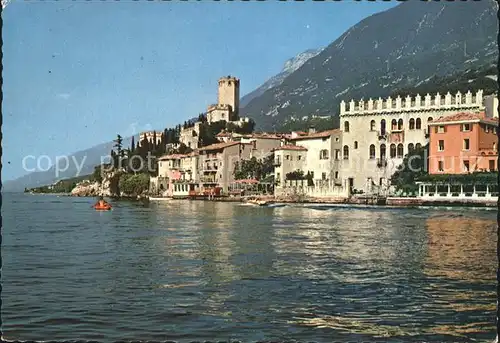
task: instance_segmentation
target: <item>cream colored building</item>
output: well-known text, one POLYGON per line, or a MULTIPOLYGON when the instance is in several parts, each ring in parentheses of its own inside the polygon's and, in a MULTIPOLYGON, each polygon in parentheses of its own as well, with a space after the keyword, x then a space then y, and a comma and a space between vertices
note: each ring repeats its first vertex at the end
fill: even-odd
POLYGON ((144 132, 140 133, 139 138, 139 146, 144 139, 145 139, 148 141, 154 142, 153 141, 153 140, 156 135, 156 143, 158 146, 161 142, 162 132, 160 131, 147 131, 149 132, 144 132))
POLYGON ((443 97, 439 93, 432 97, 428 94, 422 98, 419 94, 414 99, 408 96, 403 100, 399 96, 394 99, 390 98, 355 102, 351 100, 348 105, 343 100, 340 105, 340 127, 342 131, 342 161, 341 172, 343 180, 353 189, 362 190, 366 193, 383 193, 388 190, 391 176, 402 163, 404 156, 413 148, 426 145, 428 141, 428 123, 439 117, 453 114, 462 111, 484 110, 483 93, 480 89, 475 95, 470 92, 464 94, 458 93, 453 97, 449 92, 443 97))
POLYGON ((179 142, 192 149, 197 149, 199 146, 199 140, 200 128, 201 122, 195 122, 194 126, 186 128, 187 129, 181 128, 179 139, 179 142))
POLYGON ((284 145, 274 149, 274 172, 275 178, 276 188, 280 188, 285 184, 286 176, 289 173, 296 171, 304 171, 306 167, 307 148, 300 146, 289 144, 288 145, 284 145))
POLYGON ((200 155, 199 160, 199 164, 200 184, 204 187, 221 187, 223 191, 227 193, 229 189, 229 185, 235 181, 234 174, 235 162, 240 162, 250 158, 252 146, 244 143, 231 141, 224 143, 219 143, 200 148, 199 151, 200 155))
POLYGON ((180 196, 187 196, 190 191, 197 191, 199 187, 199 183, 198 162, 199 154, 196 150, 188 154, 170 154, 162 156, 158 159, 158 177, 151 178, 150 187, 153 189, 159 194, 163 196, 179 197, 180 196))
POLYGON ((289 141, 296 145, 304 146, 307 150, 304 173, 308 172, 312 174, 314 180, 328 181, 332 181, 337 184, 341 184, 340 170, 342 141, 342 132, 337 129, 318 132, 311 130, 306 134, 292 135, 289 141))

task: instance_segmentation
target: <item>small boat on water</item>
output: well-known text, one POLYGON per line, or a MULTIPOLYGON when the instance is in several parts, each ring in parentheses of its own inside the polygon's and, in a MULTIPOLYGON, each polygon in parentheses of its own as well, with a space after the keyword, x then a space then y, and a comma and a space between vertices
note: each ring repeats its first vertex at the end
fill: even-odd
POLYGON ((263 207, 271 207, 273 208, 278 207, 282 207, 286 206, 286 204, 280 203, 275 203, 272 201, 261 200, 255 199, 251 199, 246 202, 246 204, 251 205, 263 207))
POLYGON ((153 201, 168 201, 173 200, 173 197, 149 197, 148 200, 153 201))

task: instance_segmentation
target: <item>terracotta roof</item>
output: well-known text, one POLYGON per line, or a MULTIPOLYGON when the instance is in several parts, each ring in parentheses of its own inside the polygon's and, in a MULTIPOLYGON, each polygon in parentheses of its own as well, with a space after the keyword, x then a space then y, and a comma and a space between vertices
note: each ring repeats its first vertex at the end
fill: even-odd
POLYGON ((308 151, 306 150, 308 149, 302 146, 294 145, 285 145, 274 149, 273 151, 284 150, 304 151, 308 151))
POLYGON ((217 143, 207 146, 200 148, 199 147, 199 151, 216 150, 224 149, 224 148, 239 144, 242 144, 239 142, 229 141, 231 142, 227 142, 217 143))
POLYGON ((488 120, 490 118, 485 118, 485 116, 484 112, 462 112, 446 116, 442 116, 436 119, 431 122, 429 122, 429 125, 435 125, 439 123, 453 122, 466 121, 478 121, 486 119, 488 120))
POLYGON ((331 136, 333 134, 342 132, 339 130, 341 129, 334 129, 332 130, 323 131, 321 132, 309 133, 302 136, 299 136, 294 138, 290 138, 290 140, 300 140, 305 139, 322 138, 331 136))

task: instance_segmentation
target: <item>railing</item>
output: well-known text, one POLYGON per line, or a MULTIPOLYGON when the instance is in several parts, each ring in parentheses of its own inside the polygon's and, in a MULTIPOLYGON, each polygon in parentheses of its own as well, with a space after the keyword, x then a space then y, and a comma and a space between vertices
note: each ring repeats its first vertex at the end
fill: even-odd
POLYGON ((378 158, 377 161, 377 166, 378 168, 382 168, 387 166, 387 160, 384 158, 378 158))
POLYGON ((202 183, 215 183, 215 177, 201 177, 200 179, 202 183))
POLYGON ((273 166, 277 167, 281 166, 281 161, 280 160, 276 160, 273 162, 273 166))

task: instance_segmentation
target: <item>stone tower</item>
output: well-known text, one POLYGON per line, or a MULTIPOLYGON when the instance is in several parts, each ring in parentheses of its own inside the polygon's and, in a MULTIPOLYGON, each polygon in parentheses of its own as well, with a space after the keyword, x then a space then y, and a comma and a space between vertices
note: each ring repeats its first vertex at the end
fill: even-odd
POLYGON ((219 78, 218 85, 218 105, 230 105, 232 112, 232 117, 234 118, 238 116, 239 108, 239 97, 240 81, 238 78, 230 76, 219 78))

